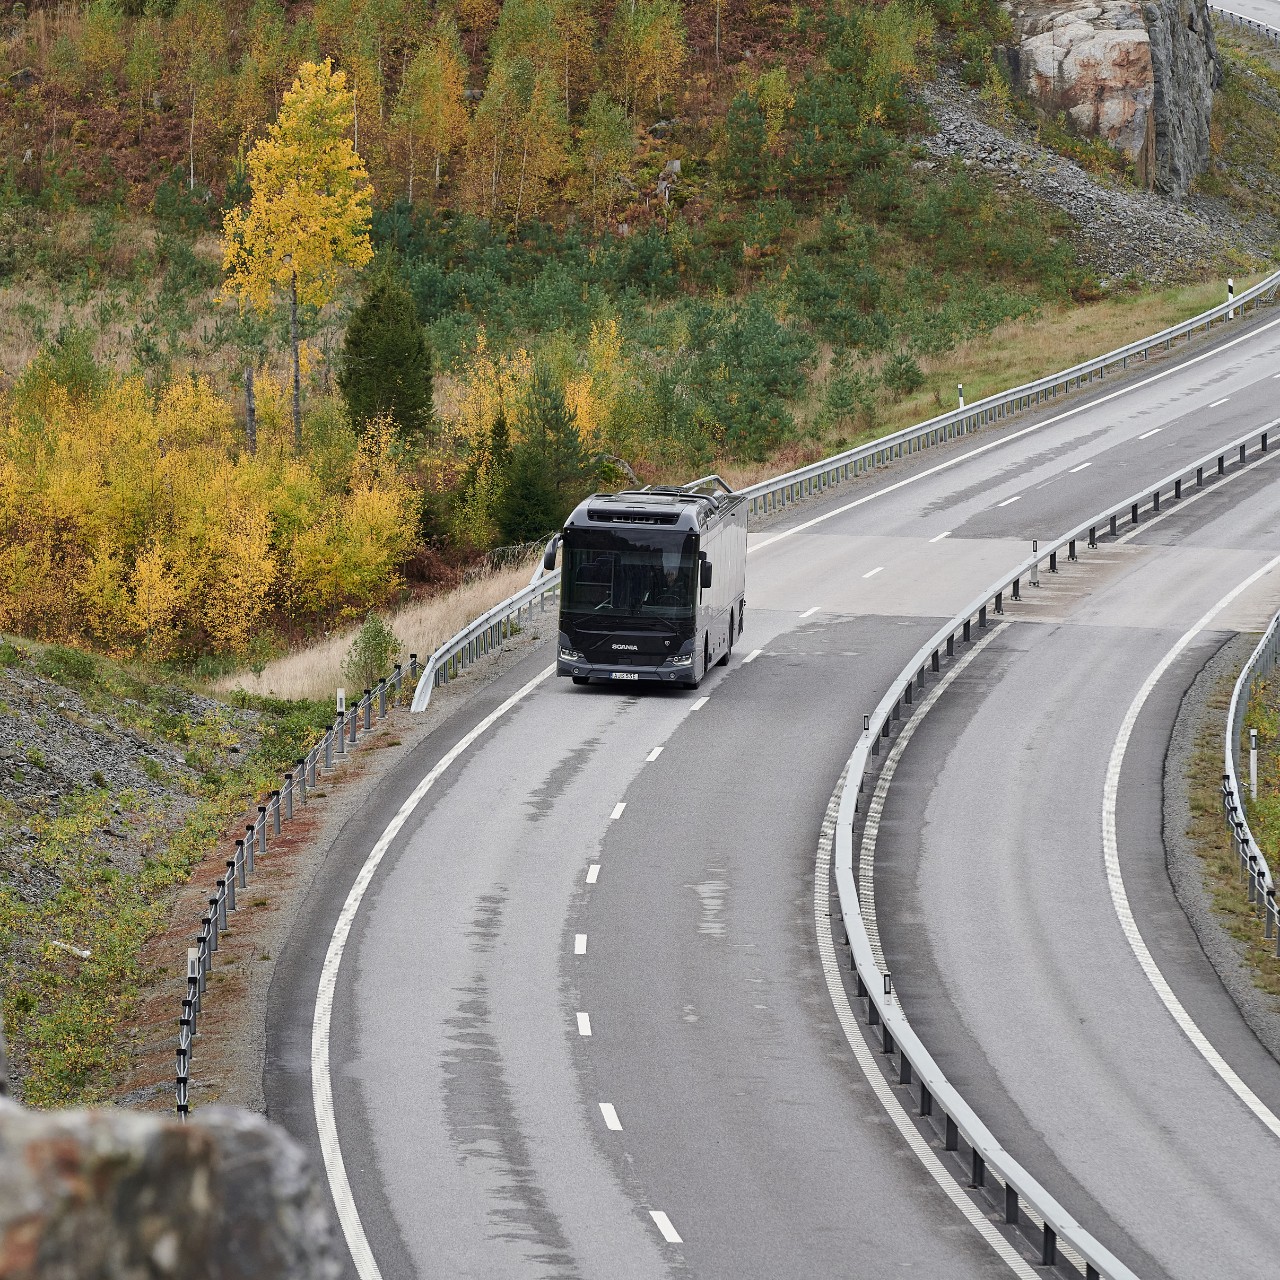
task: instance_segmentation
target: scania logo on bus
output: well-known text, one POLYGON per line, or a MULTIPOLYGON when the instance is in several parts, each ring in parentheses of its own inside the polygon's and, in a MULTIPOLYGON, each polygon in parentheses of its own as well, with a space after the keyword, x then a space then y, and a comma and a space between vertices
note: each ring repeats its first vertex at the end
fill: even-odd
POLYGON ((619 644, 615 643, 610 647, 615 651, 629 651, 638 652, 638 646, 629 644, 619 644))

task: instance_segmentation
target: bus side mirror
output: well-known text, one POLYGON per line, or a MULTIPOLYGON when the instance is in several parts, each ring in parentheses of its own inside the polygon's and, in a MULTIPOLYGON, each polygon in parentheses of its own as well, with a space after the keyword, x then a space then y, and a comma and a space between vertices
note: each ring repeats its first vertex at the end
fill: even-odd
POLYGON ((544 571, 549 572, 553 571, 555 567, 556 557, 561 535, 556 534, 548 543, 544 551, 542 562, 544 571))
POLYGON ((709 560, 703 559, 700 563, 700 588, 705 589, 711 588, 712 583, 712 565, 709 560))

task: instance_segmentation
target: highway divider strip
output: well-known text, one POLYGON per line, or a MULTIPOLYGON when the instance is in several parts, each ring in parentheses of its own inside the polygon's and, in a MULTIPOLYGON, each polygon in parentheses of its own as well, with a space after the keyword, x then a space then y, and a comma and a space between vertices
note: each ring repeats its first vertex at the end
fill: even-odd
POLYGON ((1005 599, 1020 600, 1022 584, 1038 585, 1041 566, 1056 573, 1058 555, 1064 551, 1075 561, 1080 541, 1096 548, 1100 537, 1117 537, 1121 520, 1138 525, 1143 511, 1160 513, 1162 499, 1177 501, 1189 485, 1198 491, 1233 467, 1248 465, 1250 445, 1257 454, 1266 454, 1279 418, 1192 463, 1128 499, 1097 514, 1034 552, 953 618, 919 649, 868 717, 848 762, 835 825, 835 880, 859 997, 865 998, 867 1025, 880 1027, 885 1055, 899 1055, 899 1084, 917 1088, 919 1113, 942 1118, 945 1151, 959 1151, 962 1140, 970 1153, 973 1187, 983 1187, 990 1172, 1003 1185, 1005 1218, 1008 1225, 1023 1226, 1035 1221, 1040 1264, 1048 1267, 1058 1262, 1061 1240, 1083 1262, 1086 1279, 1135 1280, 1134 1273, 1089 1233, 1038 1181, 1009 1154, 948 1081, 893 998, 892 977, 879 962, 862 912, 854 868, 854 825, 866 822, 870 806, 861 803, 873 762, 904 712, 924 690, 927 672, 941 672, 943 655, 954 658, 957 644, 971 642, 975 628, 986 630, 989 613, 1003 615, 1005 599))

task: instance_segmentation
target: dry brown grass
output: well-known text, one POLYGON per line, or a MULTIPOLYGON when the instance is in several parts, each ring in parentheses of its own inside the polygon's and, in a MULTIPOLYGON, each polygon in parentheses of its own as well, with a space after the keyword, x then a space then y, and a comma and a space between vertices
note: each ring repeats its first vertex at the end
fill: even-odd
MULTIPOLYGON (((1105 353, 1195 315, 1225 300, 1225 282, 1212 281, 1173 287, 1156 293, 1121 295, 1087 306, 1067 306, 1042 312, 1039 316, 1004 323, 990 333, 961 343, 947 353, 920 361, 927 382, 921 390, 895 403, 882 402, 875 429, 840 439, 833 432, 790 446, 767 462, 741 464, 720 459, 715 468, 734 488, 750 485, 867 440, 897 431, 956 407, 956 383, 962 383, 969 403, 1105 353)), ((1236 279, 1238 294, 1262 276, 1236 279)))
MULTIPOLYGON (((403 660, 415 651, 423 662, 433 651, 477 617, 528 584, 536 557, 514 568, 488 572, 448 592, 412 603, 388 615, 390 624, 403 645, 403 660)), ((341 666, 357 627, 333 633, 322 641, 269 662, 258 674, 244 672, 218 680, 214 688, 222 693, 239 688, 250 693, 287 698, 330 699, 336 688, 345 683, 341 666)))

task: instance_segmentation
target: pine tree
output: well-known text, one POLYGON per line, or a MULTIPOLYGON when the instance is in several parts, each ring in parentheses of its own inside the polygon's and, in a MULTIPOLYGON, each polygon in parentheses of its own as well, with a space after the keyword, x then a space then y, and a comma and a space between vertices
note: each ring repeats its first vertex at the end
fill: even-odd
POLYGON ((725 137, 719 168, 726 182, 735 193, 741 195, 757 195, 763 184, 767 169, 767 128, 765 115, 755 100, 746 92, 739 92, 730 103, 725 120, 725 137))
POLYGON ((341 369, 337 381, 353 424, 359 428, 383 414, 392 419, 402 440, 422 437, 429 429, 432 419, 432 357, 426 330, 419 320, 413 298, 387 267, 376 277, 349 321, 344 340, 341 369))

